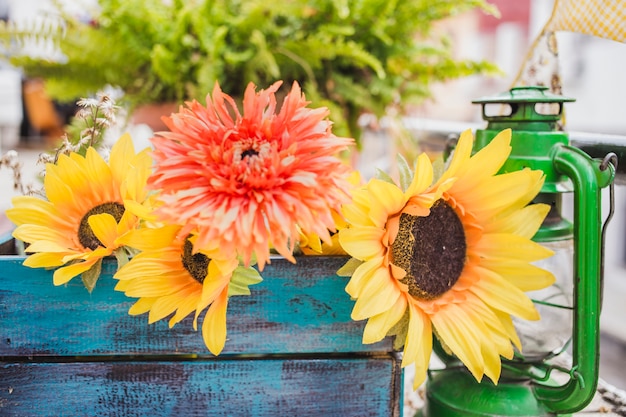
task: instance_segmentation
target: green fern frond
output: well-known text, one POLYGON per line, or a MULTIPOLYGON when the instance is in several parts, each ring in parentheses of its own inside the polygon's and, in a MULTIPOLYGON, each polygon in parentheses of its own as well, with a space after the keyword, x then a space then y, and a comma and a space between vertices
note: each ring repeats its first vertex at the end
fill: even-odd
POLYGON ((454 59, 449 40, 433 33, 434 24, 443 19, 473 10, 496 15, 498 10, 484 0, 407 1, 401 0, 294 0, 287 2, 269 2, 261 0, 171 0, 101 0, 93 22, 81 22, 65 12, 60 1, 54 0, 58 8, 57 24, 43 23, 27 28, 17 28, 0 22, 0 43, 9 53, 13 64, 22 68, 27 75, 45 78, 51 95, 55 98, 85 97, 108 85, 120 87, 125 92, 130 106, 157 101, 203 100, 217 81, 228 94, 240 97, 250 80, 262 87, 282 78, 285 89, 298 80, 309 99, 330 109, 336 128, 342 135, 358 137, 357 117, 364 112, 382 115, 388 107, 418 102, 429 96, 432 83, 478 74, 496 74, 498 69, 492 63, 454 59), (55 42, 66 58, 63 62, 52 62, 19 55, 19 43, 42 39, 55 42))
POLYGON ((51 42, 58 46, 60 39, 64 36, 65 32, 64 22, 58 17, 51 16, 43 19, 34 19, 26 21, 21 25, 17 25, 14 21, 0 21, 0 45, 11 54, 16 54, 23 48, 27 46, 41 44, 45 42, 51 42))

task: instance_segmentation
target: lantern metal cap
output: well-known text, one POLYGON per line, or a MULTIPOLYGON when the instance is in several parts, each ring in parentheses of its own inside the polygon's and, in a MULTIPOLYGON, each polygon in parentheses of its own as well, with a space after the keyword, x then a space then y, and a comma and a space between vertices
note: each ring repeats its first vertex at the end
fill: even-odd
POLYGON ((546 86, 525 86, 521 87, 513 87, 508 91, 492 96, 487 96, 472 100, 472 103, 478 104, 497 103, 555 103, 572 102, 577 101, 573 98, 567 97, 551 93, 546 86))

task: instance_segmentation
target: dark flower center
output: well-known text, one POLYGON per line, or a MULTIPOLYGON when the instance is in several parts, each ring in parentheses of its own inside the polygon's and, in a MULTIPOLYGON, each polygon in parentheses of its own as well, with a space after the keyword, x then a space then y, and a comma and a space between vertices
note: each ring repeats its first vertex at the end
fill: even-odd
POLYGON ((193 253, 193 245, 188 238, 185 241, 183 248, 183 252, 181 256, 182 263, 184 267, 195 280, 202 285, 208 273, 208 269, 210 258, 201 253, 193 253))
POLYGON ((254 149, 250 148, 248 149, 247 149, 241 153, 241 159, 243 160, 246 156, 250 158, 254 156, 260 155, 259 154, 259 152, 254 149))
POLYGON ((89 217, 92 215, 107 213, 113 216, 116 222, 120 221, 124 213, 125 209, 122 204, 115 202, 109 202, 97 206, 88 211, 85 216, 81 220, 78 232, 78 239, 82 246, 89 249, 94 250, 103 245, 101 241, 96 237, 88 222, 89 217))
POLYGON ((399 231, 391 249, 394 264, 408 273, 401 281, 409 287, 409 294, 416 298, 424 300, 433 300, 447 292, 458 280, 465 264, 467 247, 463 225, 457 214, 445 201, 440 199, 431 208, 429 216, 415 216, 404 213, 400 218, 399 231))

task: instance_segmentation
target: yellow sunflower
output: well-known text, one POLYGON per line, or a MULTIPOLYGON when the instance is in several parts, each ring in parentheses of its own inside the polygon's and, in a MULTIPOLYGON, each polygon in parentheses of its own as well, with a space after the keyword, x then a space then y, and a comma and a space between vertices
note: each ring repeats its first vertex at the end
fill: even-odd
POLYGON ((217 247, 193 252, 194 237, 184 233, 181 226, 165 225, 160 227, 137 229, 123 238, 124 243, 141 251, 119 270, 113 277, 119 280, 115 289, 123 292, 128 296, 140 299, 129 309, 129 314, 136 315, 149 312, 148 321, 152 323, 171 315, 169 326, 171 327, 195 311, 193 326, 197 331, 197 321, 201 313, 208 308, 203 320, 202 335, 206 346, 213 354, 218 355, 224 347, 226 338, 226 314, 229 296, 250 294, 248 286, 262 281, 259 273, 253 268, 240 267, 236 255, 224 256, 217 247))
POLYGON ((17 225, 14 237, 27 243, 26 253, 32 253, 23 264, 30 267, 56 268, 53 277, 54 285, 62 285, 81 273, 89 291, 95 284, 101 259, 111 255, 121 247, 119 237, 136 227, 139 221, 137 217, 126 209, 126 205, 141 206, 147 198, 146 183, 151 171, 152 161, 147 148, 136 155, 130 136, 125 134, 112 146, 108 164, 93 147, 87 149, 85 157, 75 153, 60 156, 57 164, 47 164, 44 185, 46 200, 31 196, 19 196, 12 199, 12 208, 6 211, 9 219, 17 225), (96 272, 89 281, 84 278, 88 271, 96 272))
POLYGON ((433 169, 429 158, 423 153, 418 159, 413 177, 405 190, 390 182, 373 179, 362 189, 353 193, 353 203, 344 207, 343 213, 350 227, 339 231, 339 242, 353 258, 339 273, 352 274, 346 290, 356 300, 352 315, 355 320, 368 319, 363 336, 363 343, 375 343, 389 334, 396 334, 404 348, 402 366, 415 364, 415 388, 425 379, 432 348, 432 338, 435 334, 445 347, 461 360, 478 381, 485 375, 497 384, 501 369, 501 357, 512 358, 514 345, 521 350, 520 341, 513 326, 511 314, 531 321, 540 317, 524 291, 542 289, 555 281, 552 274, 530 263, 551 256, 552 252, 531 240, 550 208, 541 204, 529 204, 543 184, 543 172, 526 170, 496 175, 510 153, 510 130, 505 130, 479 152, 471 156, 473 140, 470 130, 462 134, 448 168, 433 185, 433 169))

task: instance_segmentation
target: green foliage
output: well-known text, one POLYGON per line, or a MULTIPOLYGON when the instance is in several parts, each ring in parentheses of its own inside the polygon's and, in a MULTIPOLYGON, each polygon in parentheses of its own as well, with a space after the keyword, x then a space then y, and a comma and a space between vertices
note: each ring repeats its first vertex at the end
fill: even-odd
POLYGON ((277 80, 283 80, 285 89, 298 80, 309 99, 317 105, 330 107, 337 134, 355 136, 357 118, 364 111, 381 116, 389 105, 415 103, 428 97, 431 83, 482 73, 496 72, 496 67, 490 63, 454 59, 447 39, 435 36, 432 31, 433 24, 448 17, 477 8, 487 13, 496 13, 484 0, 410 1, 390 0, 292 0, 285 2, 270 2, 263 0, 103 0, 93 23, 84 23, 63 14, 66 24, 63 34, 51 31, 68 60, 64 64, 15 56, 11 61, 30 75, 48 79, 50 94, 59 99, 71 99, 93 94, 107 84, 123 88, 131 105, 153 102, 180 101, 193 98, 203 100, 218 80, 224 92, 240 97, 249 81, 263 88, 277 80))
POLYGON ((91 268, 81 274, 82 281, 86 288, 89 293, 91 293, 95 287, 98 280, 101 274, 102 264, 102 259, 99 259, 91 268))

